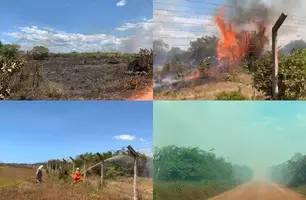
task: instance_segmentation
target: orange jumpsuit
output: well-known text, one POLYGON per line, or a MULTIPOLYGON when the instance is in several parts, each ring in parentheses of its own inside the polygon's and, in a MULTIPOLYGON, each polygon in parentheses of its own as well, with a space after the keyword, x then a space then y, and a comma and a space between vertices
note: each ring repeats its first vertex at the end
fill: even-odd
POLYGON ((73 177, 73 182, 75 183, 80 180, 82 180, 82 176, 80 172, 78 171, 76 171, 73 177))

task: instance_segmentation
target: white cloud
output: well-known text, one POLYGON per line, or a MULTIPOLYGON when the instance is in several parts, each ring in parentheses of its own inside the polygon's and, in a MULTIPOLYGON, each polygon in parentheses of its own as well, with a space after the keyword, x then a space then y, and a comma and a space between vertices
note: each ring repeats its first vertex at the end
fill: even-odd
POLYGON ((114 51, 132 53, 137 52, 141 48, 152 48, 152 19, 139 22, 129 23, 124 24, 114 29, 124 31, 129 29, 133 29, 134 35, 129 35, 125 37, 118 37, 114 35, 106 34, 103 33, 99 34, 92 34, 70 33, 63 31, 50 28, 41 28, 36 26, 22 27, 16 27, 17 30, 3 34, 9 36, 15 39, 17 43, 19 43, 23 49, 27 50, 37 45, 42 45, 48 47, 51 51, 56 52, 67 52, 76 51, 80 52, 101 51, 114 51))
POLYGON ((116 6, 119 7, 124 7, 126 5, 127 1, 125 0, 119 0, 121 1, 117 2, 116 6))
POLYGON ((136 139, 136 137, 134 136, 128 135, 124 134, 126 135, 120 135, 114 136, 115 139, 120 140, 126 140, 131 141, 136 139))
POLYGON ((142 22, 130 23, 130 22, 122 24, 120 27, 114 28, 119 31, 124 31, 137 28, 144 28, 146 30, 151 30, 153 27, 152 19, 146 20, 148 19, 143 19, 143 21, 142 22))
POLYGON ((146 140, 142 138, 139 138, 140 141, 145 142, 146 140))

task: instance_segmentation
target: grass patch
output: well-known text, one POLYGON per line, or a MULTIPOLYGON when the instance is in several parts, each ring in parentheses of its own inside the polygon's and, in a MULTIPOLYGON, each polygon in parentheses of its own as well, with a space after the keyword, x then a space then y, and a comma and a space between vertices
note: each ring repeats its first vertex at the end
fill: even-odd
POLYGON ((229 183, 206 182, 181 181, 171 182, 154 181, 154 186, 153 199, 156 200, 195 200, 193 199, 201 200, 205 200, 229 190, 235 187, 236 186, 229 183))

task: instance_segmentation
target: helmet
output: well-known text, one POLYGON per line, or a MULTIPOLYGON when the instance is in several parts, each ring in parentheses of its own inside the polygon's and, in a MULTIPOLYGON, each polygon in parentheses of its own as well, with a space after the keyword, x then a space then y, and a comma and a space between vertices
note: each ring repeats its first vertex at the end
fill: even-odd
POLYGON ((77 168, 75 169, 78 171, 81 169, 77 168))

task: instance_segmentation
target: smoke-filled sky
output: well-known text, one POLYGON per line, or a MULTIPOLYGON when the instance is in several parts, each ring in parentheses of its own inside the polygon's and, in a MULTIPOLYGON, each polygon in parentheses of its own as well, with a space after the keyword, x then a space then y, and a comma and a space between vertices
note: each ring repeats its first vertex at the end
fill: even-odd
POLYGON ((27 49, 31 48, 36 45, 43 45, 48 47, 52 51, 58 52, 85 51, 110 51, 133 52, 138 51, 139 48, 151 48, 152 44, 152 5, 150 2, 141 0, 104 0, 100 1, 94 0, 85 1, 81 0, 47 0, 43 1, 37 0, 29 0, 25 1, 21 0, 2 0, 0 3, 1 11, 0 16, 1 20, 0 29, 0 40, 5 43, 16 42, 21 44, 22 48, 27 49))
MULTIPOLYGON (((162 39, 171 46, 176 46, 182 49, 188 49, 190 41, 202 36, 216 34, 218 37, 218 30, 215 21, 215 16, 219 8, 223 5, 228 5, 224 7, 225 13, 237 13, 233 6, 235 0, 210 0, 206 1, 170 0, 159 1, 154 3, 154 39, 162 39)), ((268 15, 270 19, 270 23, 267 29, 270 36, 272 27, 282 12, 288 13, 288 17, 279 31, 279 46, 283 46, 293 40, 306 39, 306 14, 304 11, 306 7, 306 1, 299 0, 297 1, 273 0, 237 0, 237 5, 245 8, 246 14, 243 16, 238 16, 238 18, 243 19, 253 18, 262 19, 263 17, 263 12, 262 8, 268 8, 268 15), (266 4, 264 6, 260 5, 264 3, 266 4), (246 9, 252 7, 252 9, 246 9)), ((250 26, 245 26, 247 30, 253 30, 252 25, 250 26)))
POLYGON ((181 102, 171 101, 162 101, 158 102, 154 102, 153 116, 154 124, 154 129, 153 138, 155 147, 170 145, 199 147, 208 151, 214 147, 216 154, 235 164, 244 164, 254 168, 256 178, 262 178, 266 175, 266 170, 273 165, 285 162, 298 152, 306 155, 306 104, 303 102, 221 102, 199 101, 187 101, 181 102))

